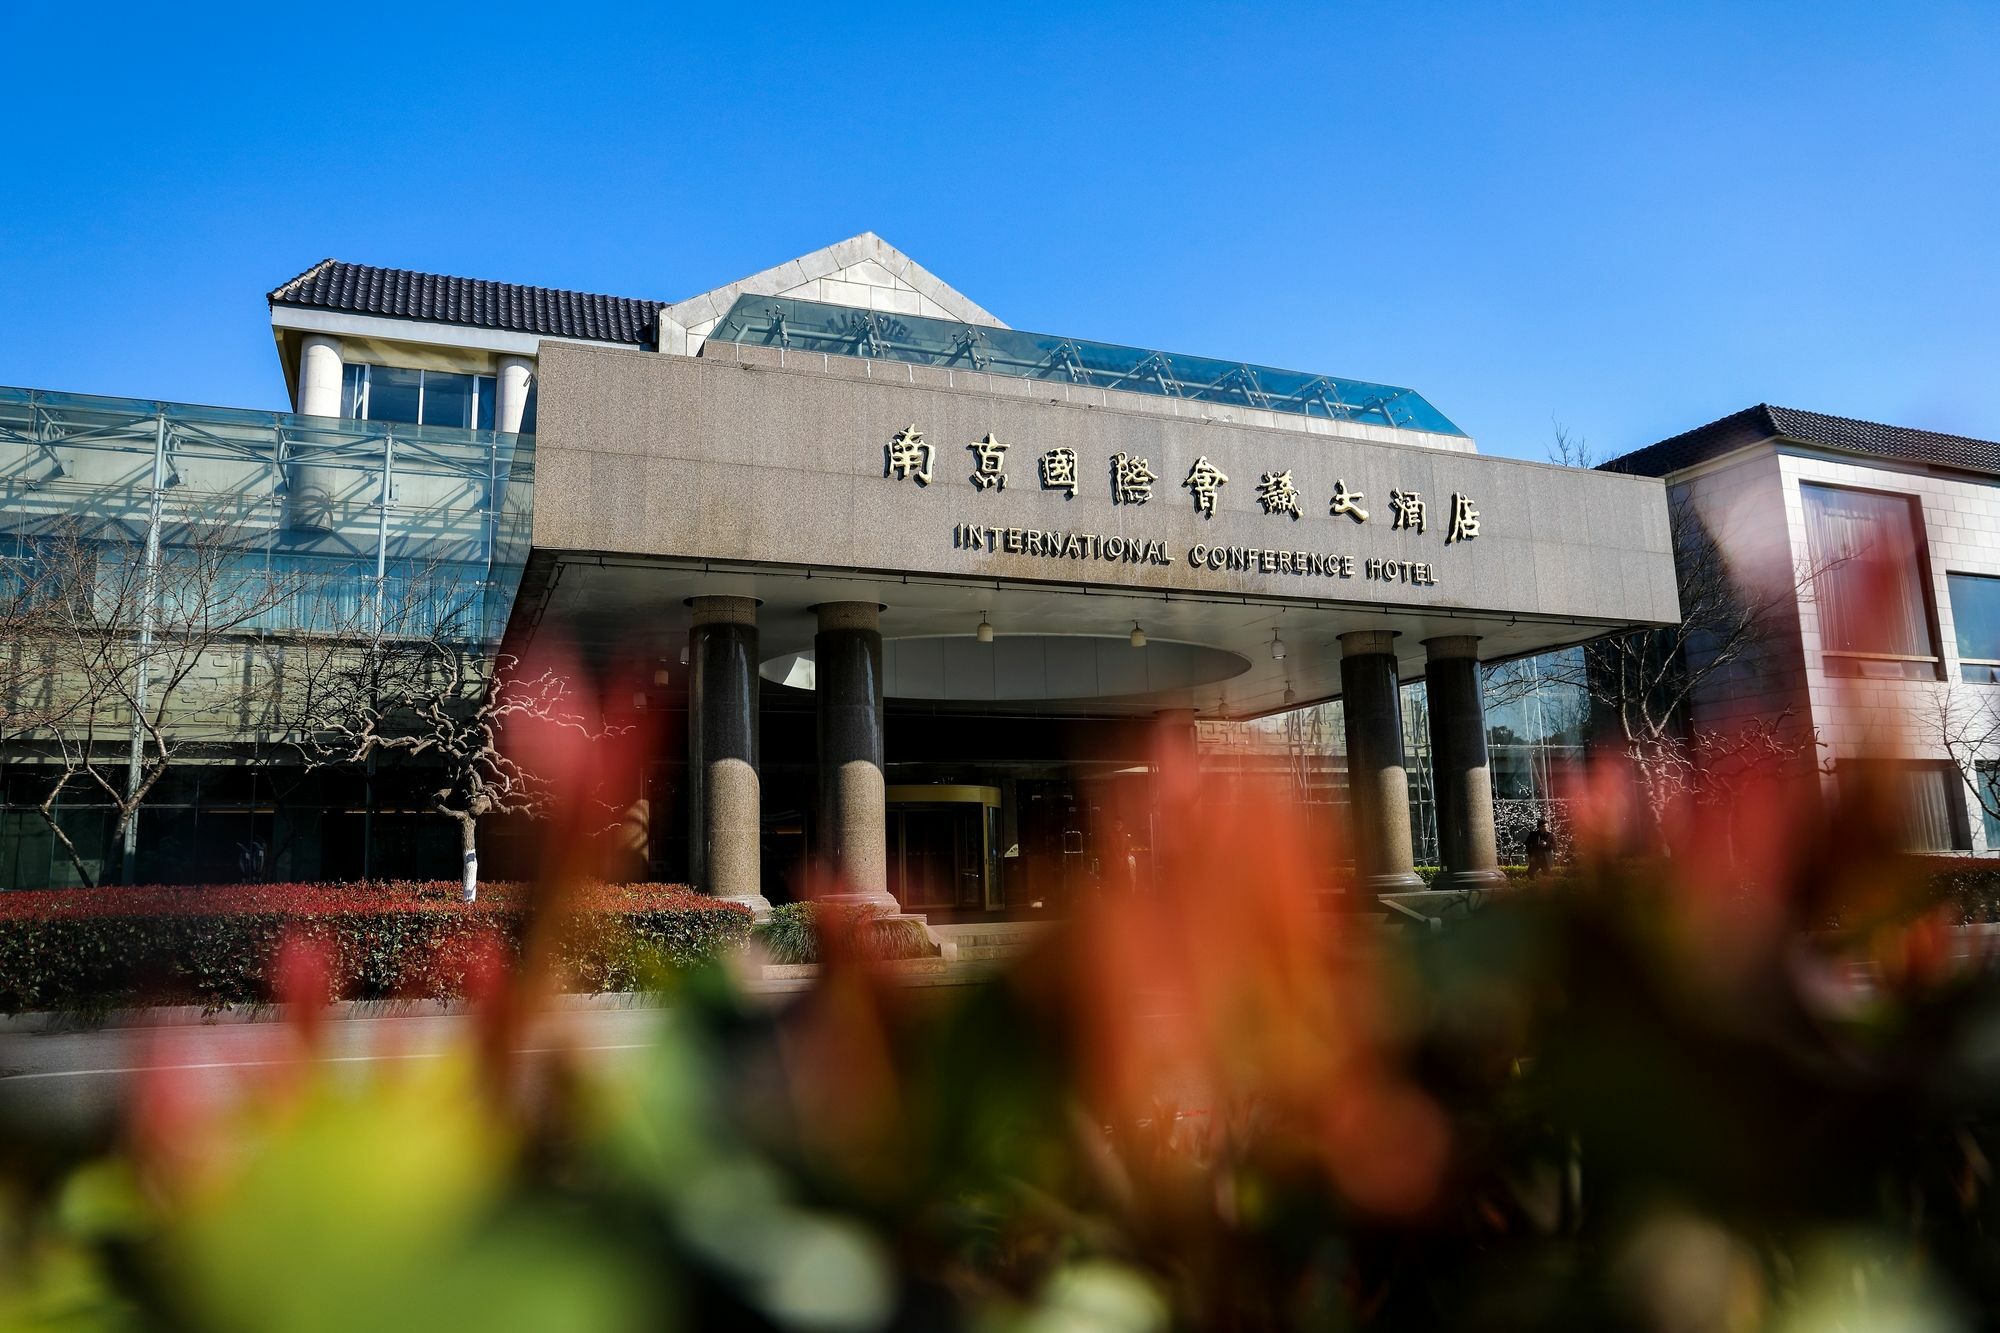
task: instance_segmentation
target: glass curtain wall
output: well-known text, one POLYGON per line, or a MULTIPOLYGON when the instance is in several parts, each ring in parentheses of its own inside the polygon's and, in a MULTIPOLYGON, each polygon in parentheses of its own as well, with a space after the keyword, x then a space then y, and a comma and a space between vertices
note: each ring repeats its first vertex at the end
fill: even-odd
MULTIPOLYGON (((175 598, 221 609, 228 634, 200 640, 200 680, 220 682, 215 690, 182 692, 192 711, 169 721, 200 746, 200 758, 174 764, 138 819, 137 867, 140 878, 234 877, 237 844, 263 844, 266 878, 283 863, 293 873, 319 873, 322 844, 332 856, 390 835, 407 802, 386 778, 379 789, 283 770, 264 719, 226 694, 303 636, 338 642, 375 635, 443 635, 485 654, 498 643, 526 562, 532 501, 533 437, 440 424, 348 421, 0 387, 0 598, 17 599, 36 584, 42 564, 61 559, 69 588, 111 642, 142 621, 167 633, 191 615, 175 598), (114 601, 146 587, 144 613, 114 601), (305 808, 315 831, 302 833, 305 808)), ((50 734, 0 732, 0 887, 43 887, 72 882, 75 873, 38 808, 53 783, 50 734)), ((110 802, 90 800, 91 782, 66 786, 54 818, 78 846, 101 847, 113 817, 110 802)), ((120 722, 92 735, 93 752, 126 745, 120 722)), ((478 420, 478 386, 466 385, 463 409, 478 420)))
MULTIPOLYGON (((1484 673, 1489 760, 1502 863, 1519 864, 1525 859, 1523 840, 1538 818, 1546 818, 1559 830, 1564 823, 1562 803, 1569 781, 1580 774, 1586 753, 1590 703, 1581 681, 1581 648, 1488 666, 1484 673)), ((1337 700, 1244 723, 1235 735, 1211 731, 1206 739, 1209 752, 1235 750, 1280 762, 1298 779, 1296 797, 1312 811, 1346 805, 1344 706, 1337 700)), ((1414 855, 1420 865, 1436 865, 1438 852, 1426 691, 1420 680, 1402 686, 1401 700, 1414 855)))
POLYGON ((1464 433, 1428 400, 1406 388, 1278 368, 913 315, 901 315, 785 297, 742 295, 707 335, 710 344, 732 343, 851 357, 878 359, 1240 406, 1254 409, 1458 435, 1464 433))

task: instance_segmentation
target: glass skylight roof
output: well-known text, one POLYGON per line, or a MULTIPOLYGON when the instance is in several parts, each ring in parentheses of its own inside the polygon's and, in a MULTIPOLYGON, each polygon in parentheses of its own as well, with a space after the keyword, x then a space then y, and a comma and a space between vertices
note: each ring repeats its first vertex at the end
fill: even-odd
POLYGON ((918 316, 894 314, 783 297, 742 295, 708 335, 708 341, 766 346, 1071 383, 1346 421, 1462 436, 1464 432, 1414 390, 1323 375, 918 316))

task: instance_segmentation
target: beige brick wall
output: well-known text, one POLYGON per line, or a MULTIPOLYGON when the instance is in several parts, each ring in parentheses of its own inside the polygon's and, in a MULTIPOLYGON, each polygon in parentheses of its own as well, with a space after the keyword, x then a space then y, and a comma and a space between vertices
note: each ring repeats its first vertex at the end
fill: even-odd
MULTIPOLYGON (((1934 610, 1946 682, 1955 690, 2000 689, 1961 684, 1954 622, 1946 578, 1949 572, 2000 575, 2000 484, 1882 462, 1867 463, 1792 449, 1775 454, 1783 484, 1785 522, 1797 560, 1808 559, 1801 483, 1825 483, 1907 495, 1917 500, 1928 548, 1928 593, 1934 610)), ((1929 682, 1845 679, 1826 675, 1817 608, 1809 599, 1799 607, 1800 637, 1806 684, 1825 759, 1834 761, 1864 755, 1937 760, 1946 758, 1943 749, 1910 722, 1932 706, 1940 685, 1929 682)), ((1979 807, 1965 794, 1975 850, 2000 852, 1985 845, 1979 807)))

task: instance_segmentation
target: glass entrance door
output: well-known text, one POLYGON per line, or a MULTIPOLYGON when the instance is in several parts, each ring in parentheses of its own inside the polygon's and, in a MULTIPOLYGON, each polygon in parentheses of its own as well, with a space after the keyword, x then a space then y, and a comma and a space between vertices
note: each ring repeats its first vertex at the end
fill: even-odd
POLYGON ((992 787, 891 787, 887 829, 890 890, 907 911, 978 912, 999 909, 997 862, 999 791, 992 787))

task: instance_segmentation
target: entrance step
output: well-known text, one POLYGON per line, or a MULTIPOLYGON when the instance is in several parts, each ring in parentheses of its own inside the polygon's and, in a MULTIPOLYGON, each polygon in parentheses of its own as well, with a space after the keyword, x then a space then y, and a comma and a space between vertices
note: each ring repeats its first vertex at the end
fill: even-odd
POLYGON ((1027 946, 1019 942, 970 944, 960 941, 956 957, 960 961, 993 960, 1007 959, 1019 956, 1027 946))
POLYGON ((955 946, 950 952, 956 959, 966 961, 988 961, 1010 959, 1024 952, 1052 926, 1051 921, 1026 921, 972 922, 949 924, 934 924, 929 927, 931 934, 940 941, 955 946))

